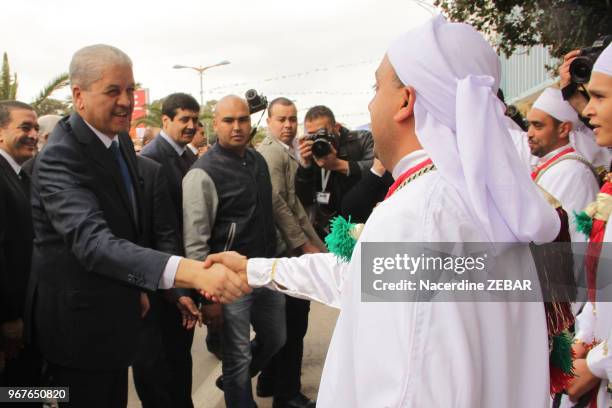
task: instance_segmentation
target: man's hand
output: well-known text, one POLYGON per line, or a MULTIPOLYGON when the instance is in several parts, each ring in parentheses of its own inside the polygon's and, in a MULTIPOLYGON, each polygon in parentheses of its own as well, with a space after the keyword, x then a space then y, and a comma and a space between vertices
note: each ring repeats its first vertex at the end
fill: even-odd
POLYGON ((0 344, 3 344, 4 351, 6 359, 13 359, 17 357, 24 346, 23 337, 23 322, 21 318, 13 321, 2 322, 0 334, 1 338, 0 344))
POLYGON ((222 328, 223 322, 223 317, 222 308, 220 304, 210 304, 208 305, 202 305, 202 312, 204 323, 211 328, 219 330, 222 328))
POLYGON ((572 350, 574 355, 574 359, 584 359, 586 358, 587 350, 584 343, 579 341, 578 342, 574 342, 572 345, 572 350))
POLYGON ((588 392, 599 384, 600 379, 592 374, 587 365, 586 359, 576 359, 573 363, 575 376, 570 383, 567 389, 568 396, 572 402, 577 402, 580 397, 588 392))
POLYGON ((300 251, 304 254, 309 254, 320 253, 321 249, 309 241, 308 241, 299 247, 300 251))
MULTIPOLYGON (((204 263, 204 267, 211 267, 217 264, 221 264, 233 271, 238 275, 248 284, 247 274, 246 270, 247 266, 247 258, 244 256, 234 251, 229 251, 221 253, 212 254, 207 257, 204 263)), ((216 302, 221 301, 215 294, 205 290, 200 290, 201 294, 209 300, 216 302)))
POLYGON ((183 327, 187 330, 191 330, 195 327, 196 323, 201 327, 202 323, 202 314, 198 309, 192 298, 188 296, 180 296, 176 303, 177 307, 181 313, 182 317, 182 323, 183 327))
POLYGON ((336 149, 331 145, 331 152, 327 155, 320 158, 314 157, 315 162, 318 166, 327 170, 340 172, 345 175, 347 175, 349 171, 349 166, 348 161, 338 158, 336 149))
POLYGON ((150 309, 150 301, 147 294, 145 292, 141 292, 140 296, 141 314, 141 319, 145 318, 150 309))
POLYGON ((373 171, 380 177, 384 176, 386 170, 384 166, 381 161, 377 158, 374 158, 373 163, 371 169, 373 171))
POLYGON ((580 55, 580 49, 575 50, 571 51, 564 56, 564 61, 559 68, 560 84, 561 88, 565 87, 571 83, 570 66, 573 61, 580 55))
POLYGON ((179 264, 175 279, 175 287, 181 287, 194 288, 209 294, 222 303, 230 303, 242 296, 252 291, 246 281, 246 274, 239 274, 220 263, 214 264, 208 263, 206 266, 204 263, 193 260, 182 258, 179 264))
POLYGON ((300 162, 303 167, 309 167, 312 163, 312 146, 314 142, 313 140, 308 140, 304 138, 299 139, 299 144, 300 162))
MULTIPOLYGON (((560 83, 560 87, 564 88, 571 83, 570 65, 580 54, 580 49, 575 50, 571 51, 564 56, 564 60, 563 64, 559 67, 560 83)), ((581 114, 588 102, 588 101, 582 93, 576 91, 569 99, 567 102, 571 105, 578 114, 581 114)))

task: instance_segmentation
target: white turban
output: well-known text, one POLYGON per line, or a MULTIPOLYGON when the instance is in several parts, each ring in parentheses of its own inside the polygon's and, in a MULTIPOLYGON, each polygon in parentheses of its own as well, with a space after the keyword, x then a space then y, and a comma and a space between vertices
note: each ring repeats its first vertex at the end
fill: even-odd
POLYGON ((504 107, 496 95, 500 79, 500 63, 497 55, 483 37, 469 24, 449 23, 441 16, 436 16, 422 26, 401 36, 390 46, 387 55, 402 83, 416 88, 416 98, 414 112, 418 140, 430 156, 441 176, 454 187, 468 205, 477 224, 492 242, 551 242, 559 234, 560 220, 554 209, 545 200, 531 179, 529 173, 520 160, 507 129, 504 107))
POLYGON ((593 72, 599 72, 607 75, 612 76, 612 43, 610 43, 604 50, 600 55, 596 61, 593 67, 593 72))
POLYGON ((612 159, 612 154, 607 148, 597 145, 594 134, 591 129, 584 125, 576 112, 569 103, 563 100, 562 94, 559 89, 551 88, 546 88, 534 103, 532 108, 540 110, 562 122, 572 122, 572 130, 569 135, 570 139, 570 145, 574 147, 576 151, 595 167, 603 166, 607 167, 612 159))

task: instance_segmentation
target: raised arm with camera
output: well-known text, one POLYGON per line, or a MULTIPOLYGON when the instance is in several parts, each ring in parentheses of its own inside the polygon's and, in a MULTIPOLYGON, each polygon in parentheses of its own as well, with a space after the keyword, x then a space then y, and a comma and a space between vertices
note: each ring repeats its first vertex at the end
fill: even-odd
POLYGON ((595 41, 592 46, 573 50, 565 55, 563 63, 559 68, 560 84, 564 99, 569 103, 580 116, 582 121, 588 126, 588 120, 581 115, 589 100, 589 96, 584 88, 584 84, 588 83, 590 78, 593 65, 596 60, 601 53, 612 40, 612 35, 608 35, 600 38, 595 41))

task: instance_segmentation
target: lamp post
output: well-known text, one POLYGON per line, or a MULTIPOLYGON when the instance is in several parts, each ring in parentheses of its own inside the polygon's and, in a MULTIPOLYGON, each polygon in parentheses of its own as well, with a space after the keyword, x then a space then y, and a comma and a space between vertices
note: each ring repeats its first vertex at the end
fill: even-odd
POLYGON ((219 63, 207 66, 202 67, 202 66, 195 67, 180 65, 174 65, 173 68, 176 69, 192 69, 198 72, 200 81, 200 105, 203 106, 203 75, 205 71, 211 68, 219 66, 226 65, 230 64, 230 61, 224 60, 219 63))

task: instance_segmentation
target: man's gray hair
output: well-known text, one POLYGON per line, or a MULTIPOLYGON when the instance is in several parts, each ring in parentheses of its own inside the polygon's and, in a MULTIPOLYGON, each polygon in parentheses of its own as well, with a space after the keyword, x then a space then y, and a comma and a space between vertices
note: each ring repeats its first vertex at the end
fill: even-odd
POLYGON ((132 67, 132 62, 128 55, 119 49, 109 45, 101 44, 97 44, 82 48, 75 53, 72 58, 69 69, 69 73, 71 86, 77 85, 84 89, 88 89, 91 84, 102 78, 102 75, 105 68, 115 65, 120 65, 132 67))

